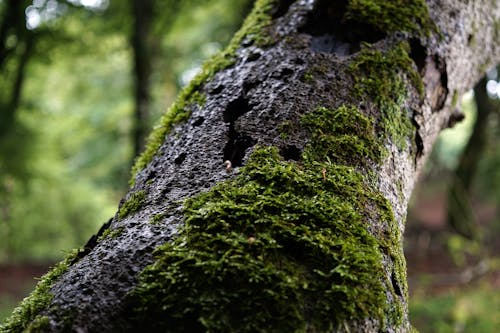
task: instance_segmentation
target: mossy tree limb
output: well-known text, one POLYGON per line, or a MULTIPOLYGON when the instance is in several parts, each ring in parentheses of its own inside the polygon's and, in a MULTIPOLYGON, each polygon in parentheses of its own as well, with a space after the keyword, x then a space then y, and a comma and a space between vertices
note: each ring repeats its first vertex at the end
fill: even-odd
POLYGON ((402 243, 406 206, 415 181, 437 135, 452 113, 452 91, 460 94, 472 87, 486 65, 500 61, 500 48, 494 27, 500 16, 500 9, 492 2, 400 0, 401 6, 389 6, 385 1, 286 1, 258 0, 254 12, 228 49, 206 66, 204 71, 181 95, 152 136, 148 151, 137 160, 133 184, 109 228, 111 236, 92 242, 70 262, 68 269, 61 272, 32 297, 42 300, 33 312, 20 310, 0 330, 14 333, 28 328, 46 332, 79 331, 137 331, 146 327, 151 331, 194 332, 263 331, 332 332, 340 331, 391 332, 410 332, 407 309, 408 299, 402 243), (467 39, 474 30, 476 43, 468 45, 467 39))

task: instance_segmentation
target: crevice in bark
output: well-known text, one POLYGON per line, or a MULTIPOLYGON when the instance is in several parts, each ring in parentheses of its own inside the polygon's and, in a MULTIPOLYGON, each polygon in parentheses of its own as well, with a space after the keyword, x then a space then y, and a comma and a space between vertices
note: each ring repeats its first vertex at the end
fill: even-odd
POLYGON ((251 147, 255 145, 256 141, 250 136, 239 133, 234 129, 234 125, 230 125, 229 136, 229 140, 226 145, 224 149, 224 161, 228 160, 231 161, 232 167, 237 167, 242 166, 242 162, 245 155, 246 150, 251 147))
POLYGON ((199 117, 193 122, 192 126, 193 124, 193 127, 196 127, 202 125, 205 120, 205 118, 203 117, 199 117))
POLYGON ((391 281, 394 291, 398 296, 402 297, 403 295, 400 287, 394 272, 392 272, 391 277, 391 281))
POLYGON ((179 165, 183 163, 187 155, 185 154, 187 153, 183 153, 179 154, 174 160, 174 163, 177 165, 179 165))
POLYGON ((357 52, 362 48, 360 46, 362 42, 366 42, 373 43, 384 38, 386 34, 373 26, 344 18, 347 2, 346 0, 333 2, 329 1, 319 1, 316 7, 310 15, 306 24, 298 31, 311 35, 311 49, 316 52, 333 53, 343 57, 357 52))
POLYGON ((423 79, 425 87, 426 97, 429 99, 432 111, 438 111, 443 109, 448 95, 448 79, 446 63, 441 57, 435 54, 431 56, 427 56, 425 60, 425 66, 423 75, 423 79))
POLYGON ((427 54, 426 48, 422 45, 419 39, 411 39, 410 42, 410 47, 411 49, 410 54, 410 58, 413 60, 417 67, 418 71, 418 72, 422 77, 424 74, 424 70, 426 62, 427 54))
MULTIPOLYGON (((228 140, 224 148, 223 155, 223 161, 227 160, 231 161, 231 166, 236 167, 241 166, 246 150, 254 145, 257 142, 253 138, 237 131, 235 127, 235 121, 244 114, 251 110, 247 99, 242 95, 228 104, 223 114, 224 122, 229 123, 228 140)), ((244 90, 250 89, 250 87, 244 87, 244 90)))
POLYGON ((242 96, 239 96, 239 97, 232 101, 228 103, 228 104, 225 110, 224 109, 223 118, 224 122, 231 123, 235 121, 244 114, 248 112, 249 111, 249 107, 248 100, 242 96))
MULTIPOLYGON (((415 144, 416 148, 415 161, 415 166, 417 161, 417 160, 421 158, 424 153, 424 143, 422 137, 420 133, 420 126, 419 124, 413 116, 411 120, 416 129, 415 134, 415 144)), ((414 113, 415 115, 415 110, 414 113)))

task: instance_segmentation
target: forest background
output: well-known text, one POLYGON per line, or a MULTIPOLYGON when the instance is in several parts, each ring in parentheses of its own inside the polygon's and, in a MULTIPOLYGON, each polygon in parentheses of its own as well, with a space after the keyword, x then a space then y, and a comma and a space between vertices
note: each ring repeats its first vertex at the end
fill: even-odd
MULTIPOLYGON (((127 189, 131 166, 147 134, 184 85, 194 76, 204 60, 214 54, 226 44, 251 8, 252 0, 129 0, 0 0, 0 320, 8 316, 16 303, 29 292, 36 281, 33 277, 42 275, 51 264, 61 259, 68 250, 82 246, 116 211, 118 202, 127 189)), ((408 218, 405 243, 408 264, 412 322, 422 332, 494 332, 500 325, 500 319, 491 309, 500 308, 500 209, 500 145, 496 144, 500 136, 500 87, 497 70, 493 67, 475 89, 464 97, 461 104, 465 120, 442 133, 412 201, 408 218), (464 162, 472 156, 474 160, 464 170, 472 185, 463 187, 464 162)))

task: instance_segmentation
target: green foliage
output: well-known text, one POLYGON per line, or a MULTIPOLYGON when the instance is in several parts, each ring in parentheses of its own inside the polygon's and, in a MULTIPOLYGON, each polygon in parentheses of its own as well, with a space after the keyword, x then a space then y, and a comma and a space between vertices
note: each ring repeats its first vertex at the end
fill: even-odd
POLYGON ((490 287, 485 285, 472 289, 468 288, 437 296, 414 296, 410 305, 410 318, 415 327, 422 333, 451 333, 459 331, 464 332, 473 332, 492 333, 497 332, 500 325, 500 318, 496 309, 500 309, 500 293, 490 287))
POLYGON ((76 257, 77 251, 74 251, 68 255, 65 260, 59 263, 49 272, 41 278, 34 291, 26 298, 22 302, 14 311, 10 317, 0 326, 0 333, 29 332, 40 332, 41 330, 47 323, 46 317, 39 316, 40 311, 47 307, 54 296, 49 292, 52 285, 60 276, 66 272, 72 260, 76 257))
MULTIPOLYGON (((107 10, 92 11, 80 6, 69 6, 54 19, 46 22, 36 31, 37 39, 26 71, 21 102, 8 134, 2 133, 0 143, 0 239, 0 261, 52 260, 61 258, 61 250, 75 247, 85 242, 105 219, 116 211, 116 203, 123 194, 129 174, 132 146, 130 137, 133 126, 132 110, 133 106, 131 71, 132 60, 128 43, 133 14, 127 1, 111 1, 107 10)), ((160 54, 153 60, 155 71, 152 81, 153 108, 158 112, 177 90, 175 79, 182 71, 209 54, 202 51, 215 43, 228 41, 247 7, 248 0, 174 1, 156 1, 156 20, 152 23, 157 39, 155 47, 160 54), (172 43, 180 48, 173 50, 172 43)), ((10 99, 20 53, 9 57, 0 75, 0 109, 10 99)), ((197 92, 193 98, 194 103, 203 104, 203 95, 197 92)), ((15 43, 15 39, 10 38, 8 43, 15 43)))
MULTIPOLYGON (((68 16, 52 22, 50 36, 41 33, 25 73, 25 82, 20 106, 16 111, 11 131, 0 138, 0 205, 4 214, 0 214, 0 261, 45 260, 60 259, 62 250, 78 246, 86 241, 104 220, 116 210, 116 203, 125 187, 131 151, 128 137, 131 99, 126 93, 129 89, 129 61, 126 37, 118 33, 97 35, 94 30, 98 22, 87 15, 68 16)), ((5 73, 2 69, 1 81, 5 73)))
POLYGON ((397 31, 406 32, 422 36, 428 36, 431 32, 436 30, 434 23, 430 19, 427 5, 424 0, 398 0, 394 1, 378 0, 348 0, 347 11, 346 17, 352 19, 377 27, 380 31, 387 32, 392 32, 397 31))

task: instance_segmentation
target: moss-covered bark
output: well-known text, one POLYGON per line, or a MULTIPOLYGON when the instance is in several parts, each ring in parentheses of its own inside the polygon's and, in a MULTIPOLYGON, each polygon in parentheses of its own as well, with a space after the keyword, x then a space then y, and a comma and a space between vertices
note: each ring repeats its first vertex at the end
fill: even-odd
POLYGON ((486 64, 500 61, 500 49, 493 23, 500 17, 500 8, 485 0, 482 7, 457 1, 434 1, 412 0, 388 2, 375 0, 313 1, 258 0, 252 14, 226 51, 209 62, 202 73, 181 94, 152 135, 146 153, 137 160, 131 188, 113 220, 74 257, 52 275, 2 327, 1 332, 38 331, 102 331, 236 332, 332 332, 336 331, 397 332, 410 331, 407 309, 408 296, 402 243, 406 206, 415 180, 439 130, 448 120, 453 99, 472 85, 486 64), (462 43, 473 32, 481 31, 474 46, 462 43))

